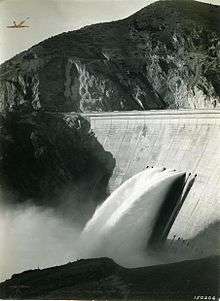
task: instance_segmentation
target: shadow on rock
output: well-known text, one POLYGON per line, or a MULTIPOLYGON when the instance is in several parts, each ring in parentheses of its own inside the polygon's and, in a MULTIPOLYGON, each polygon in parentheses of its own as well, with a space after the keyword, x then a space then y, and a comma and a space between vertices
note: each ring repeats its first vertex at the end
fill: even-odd
POLYGON ((36 112, 29 114, 21 114, 16 112, 10 113, 1 115, 0 130, 0 161, 1 165, 0 174, 0 182, 5 194, 5 199, 10 203, 20 203, 28 200, 37 205, 49 206, 55 207, 63 203, 65 207, 65 197, 69 204, 82 204, 91 203, 93 208, 108 195, 107 187, 109 179, 113 171, 115 165, 115 161, 111 153, 105 151, 96 138, 90 128, 89 122, 77 114, 71 114, 67 115, 59 113, 36 112))

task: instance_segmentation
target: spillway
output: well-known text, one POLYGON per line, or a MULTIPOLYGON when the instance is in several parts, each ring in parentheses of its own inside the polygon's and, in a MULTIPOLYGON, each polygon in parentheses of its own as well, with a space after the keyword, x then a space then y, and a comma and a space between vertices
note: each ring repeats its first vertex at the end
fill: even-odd
POLYGON ((79 244, 80 256, 87 257, 94 257, 107 256, 112 258, 121 264, 129 266, 147 264, 150 257, 147 253, 148 248, 151 244, 151 238, 154 234, 154 230, 157 225, 157 221, 164 206, 164 203, 169 202, 171 193, 175 199, 174 203, 178 202, 181 196, 181 188, 185 182, 185 173, 181 173, 171 170, 160 168, 148 168, 139 173, 126 181, 109 196, 104 202, 95 212, 93 216, 86 225, 81 235, 79 244))
POLYGON ((198 176, 192 179, 192 186, 188 193, 180 210, 173 223, 167 238, 180 237, 184 239, 189 239, 195 236, 209 225, 219 220, 220 176, 220 111, 192 111, 184 110, 182 111, 156 111, 99 113, 81 114, 90 121, 91 127, 95 134, 98 140, 103 146, 106 151, 110 151, 116 160, 116 165, 112 176, 109 183, 109 190, 112 192, 128 179, 146 168, 146 166, 163 167, 174 169, 180 172, 190 173, 198 176))

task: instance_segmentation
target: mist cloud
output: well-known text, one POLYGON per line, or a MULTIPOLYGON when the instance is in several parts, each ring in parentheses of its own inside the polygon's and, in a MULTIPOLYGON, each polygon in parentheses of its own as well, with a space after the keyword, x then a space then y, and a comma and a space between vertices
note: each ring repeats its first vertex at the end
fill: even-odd
POLYGON ((30 205, 20 206, 16 208, 6 207, 0 204, 0 272, 0 281, 11 276, 14 273, 22 272, 22 271, 30 269, 42 268, 55 265, 59 265, 76 259, 76 255, 74 252, 75 245, 80 231, 78 226, 57 216, 52 209, 46 209, 30 205))

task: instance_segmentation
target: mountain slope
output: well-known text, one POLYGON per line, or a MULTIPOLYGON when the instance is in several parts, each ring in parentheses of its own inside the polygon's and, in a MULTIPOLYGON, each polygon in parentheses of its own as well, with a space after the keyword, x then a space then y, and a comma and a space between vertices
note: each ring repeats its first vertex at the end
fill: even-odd
POLYGON ((214 108, 219 105, 220 97, 220 69, 219 65, 220 53, 220 7, 188 0, 169 0, 153 3, 130 17, 119 21, 88 26, 79 30, 60 34, 44 41, 4 63, 0 69, 0 103, 1 111, 21 109, 27 111, 44 109, 48 111, 92 111, 141 110, 171 108, 214 108))

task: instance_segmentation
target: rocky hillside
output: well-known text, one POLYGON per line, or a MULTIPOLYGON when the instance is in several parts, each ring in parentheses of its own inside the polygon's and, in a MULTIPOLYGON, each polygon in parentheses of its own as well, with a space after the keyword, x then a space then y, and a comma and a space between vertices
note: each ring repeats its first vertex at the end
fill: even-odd
POLYGON ((219 257, 211 257, 198 260, 187 261, 171 264, 131 269, 122 268, 110 259, 105 258, 82 260, 57 267, 54 267, 42 270, 30 270, 17 275, 13 275, 11 279, 0 284, 0 298, 5 299, 87 299, 99 299, 103 300, 110 299, 115 299, 166 300, 191 300, 196 296, 210 296, 217 299, 218 295, 218 281, 219 261, 219 257))
POLYGON ((114 169, 115 161, 110 153, 104 150, 102 146, 97 140, 90 128, 90 124, 87 120, 76 114, 49 113, 40 111, 26 114, 14 111, 1 114, 0 127, 0 176, 1 194, 4 190, 5 195, 2 200, 18 202, 23 202, 30 199, 38 205, 42 205, 55 206, 63 202, 71 195, 72 202, 79 203, 90 202, 94 202, 94 207, 102 200, 106 197, 108 181, 114 169))
POLYGON ((46 40, 6 62, 0 67, 0 111, 8 110, 13 111, 19 109, 30 111, 43 109, 49 111, 99 111, 160 109, 169 108, 214 108, 219 106, 220 97, 220 7, 190 0, 168 0, 155 2, 128 18, 121 21, 93 25, 74 31, 63 33, 46 40))
POLYGON ((68 114, 71 112, 160 109, 169 108, 214 108, 220 106, 220 70, 219 66, 220 54, 220 7, 188 0, 167 0, 153 3, 127 19, 119 21, 88 26, 79 30, 60 34, 44 41, 0 65, 0 185, 7 195, 17 201, 32 200, 38 204, 60 202, 66 192, 75 196, 81 202, 88 199, 101 200, 106 196, 109 176, 110 178, 115 164, 113 156, 106 152, 93 135, 88 122, 77 114, 68 114))

